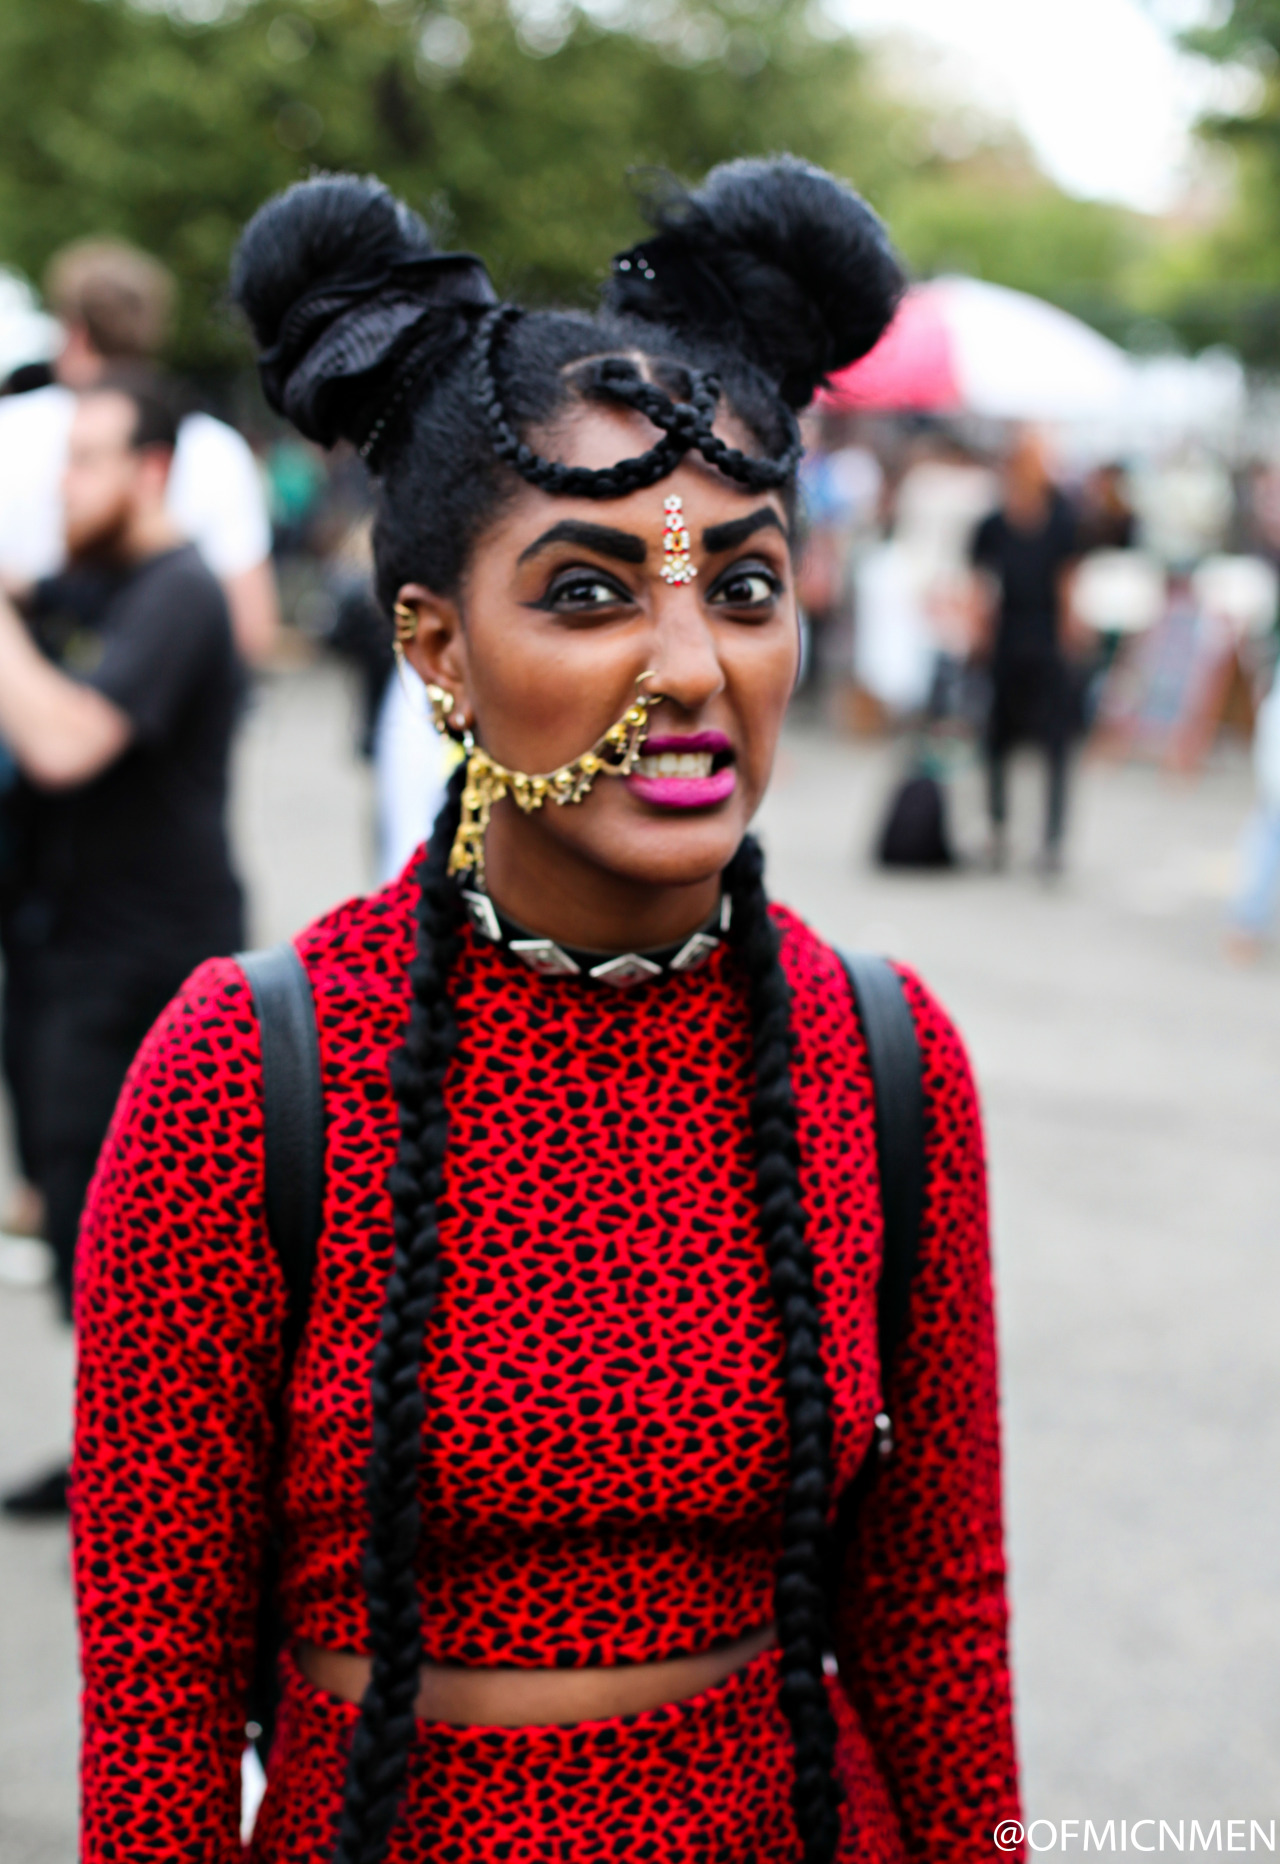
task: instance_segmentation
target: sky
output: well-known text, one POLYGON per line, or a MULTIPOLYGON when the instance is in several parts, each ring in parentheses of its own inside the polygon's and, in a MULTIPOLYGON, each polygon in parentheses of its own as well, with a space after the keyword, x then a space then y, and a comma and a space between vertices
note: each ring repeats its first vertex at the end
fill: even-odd
POLYGON ((1193 22, 1209 0, 831 0, 831 11, 855 30, 907 32, 944 51, 948 83, 1016 120, 1045 168, 1068 191, 1158 212, 1173 206, 1186 188, 1193 159, 1190 128, 1198 111, 1221 100, 1228 78, 1175 49, 1171 28, 1193 22))

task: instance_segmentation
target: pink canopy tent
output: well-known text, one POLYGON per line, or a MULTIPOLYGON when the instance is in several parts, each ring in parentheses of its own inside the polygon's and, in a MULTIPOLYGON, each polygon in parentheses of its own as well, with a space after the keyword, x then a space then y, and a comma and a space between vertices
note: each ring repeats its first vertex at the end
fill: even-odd
POLYGON ((968 278, 942 278, 910 289, 890 329, 869 356, 833 377, 822 405, 850 411, 949 414, 965 412, 1001 419, 1051 421, 1104 418, 1118 412, 1132 392, 1132 367, 1123 351, 1076 318, 1027 294, 968 278))

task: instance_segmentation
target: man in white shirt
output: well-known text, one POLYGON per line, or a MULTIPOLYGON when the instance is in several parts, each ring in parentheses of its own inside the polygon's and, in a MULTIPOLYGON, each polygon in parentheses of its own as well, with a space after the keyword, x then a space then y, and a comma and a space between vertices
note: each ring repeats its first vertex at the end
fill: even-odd
MULTIPOLYGON (((61 485, 77 391, 91 386, 113 365, 150 358, 164 344, 174 289, 168 272, 149 256, 119 241, 80 241, 53 258, 47 277, 47 297, 64 330, 63 345, 53 363, 54 384, 0 400, 0 585, 22 588, 59 571, 64 559, 61 485)), ((252 453, 238 432, 199 412, 182 420, 169 484, 168 509, 177 529, 194 543, 224 588, 239 654, 250 664, 260 664, 269 656, 279 625, 278 597, 271 557, 271 532, 262 485, 252 453)))

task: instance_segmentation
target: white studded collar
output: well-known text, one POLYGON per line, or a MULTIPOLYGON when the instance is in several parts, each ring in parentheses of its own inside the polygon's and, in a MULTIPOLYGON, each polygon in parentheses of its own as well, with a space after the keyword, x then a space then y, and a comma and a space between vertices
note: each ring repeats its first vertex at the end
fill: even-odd
POLYGON ((702 966, 719 946, 730 925, 731 901, 726 894, 706 923, 685 940, 656 949, 616 954, 587 951, 530 934, 500 913, 487 893, 471 887, 461 893, 471 924, 481 937, 502 947, 536 974, 555 979, 580 977, 619 989, 629 989, 663 976, 684 974, 702 966))

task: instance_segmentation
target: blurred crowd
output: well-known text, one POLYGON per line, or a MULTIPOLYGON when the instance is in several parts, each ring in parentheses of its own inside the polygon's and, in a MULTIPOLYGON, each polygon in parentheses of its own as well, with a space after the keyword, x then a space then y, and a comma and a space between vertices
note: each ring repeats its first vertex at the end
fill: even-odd
POLYGON ((1243 957, 1255 951, 1274 919, 1280 871, 1274 795, 1280 787, 1272 729, 1280 588, 1280 468, 1266 460, 1234 467, 1211 447, 1193 440, 1132 460, 1072 458, 1066 436, 1007 425, 861 418, 822 410, 809 417, 803 479, 807 534, 798 575, 810 629, 808 680, 811 694, 856 731, 902 729, 913 746, 913 764, 885 822, 880 858, 904 865, 946 865, 956 858, 947 832, 944 775, 959 745, 971 745, 985 761, 990 834, 984 857, 996 868, 1007 862, 1007 770, 1010 751, 1025 743, 1044 756, 1046 775, 1041 870, 1054 875, 1064 863, 1070 760, 1081 745, 1109 756, 1145 756, 1183 773, 1199 770, 1224 733, 1253 740, 1260 804, 1246 836, 1241 887, 1232 915, 1232 947, 1243 957))
MULTIPOLYGON (((55 356, 17 368, 0 392, 0 954, 3 958, 3 1062, 22 1183, 0 1229, 47 1239, 68 1313, 77 1217, 121 1081, 151 1021, 193 966, 244 942, 242 896, 226 825, 231 750, 255 672, 321 650, 344 658, 359 694, 358 747, 376 769, 378 878, 395 875, 427 832, 448 771, 414 675, 395 669, 389 629, 371 591, 370 488, 354 456, 327 457, 256 413, 242 432, 161 372, 173 283, 154 259, 118 242, 97 239, 58 254, 45 285, 60 334, 55 356)), ((1280 884, 1280 698, 1274 690, 1280 526, 1280 465, 1237 467, 1192 441, 1150 459, 1074 460, 1032 429, 850 416, 828 409, 807 419, 798 580, 807 642, 800 703, 857 732, 900 732, 910 764, 886 811, 878 854, 885 863, 941 868, 957 860, 948 819, 947 773, 964 754, 984 760, 991 867, 1006 864, 1010 753, 1028 743, 1044 761, 1042 872, 1055 876, 1066 860, 1071 762, 1081 744, 1196 770, 1224 730, 1253 737, 1258 804, 1245 832, 1230 937, 1239 956, 1255 954, 1273 926, 1280 884)), ((65 1506, 65 1470, 43 1472, 4 1500, 11 1513, 47 1513, 65 1506)))

